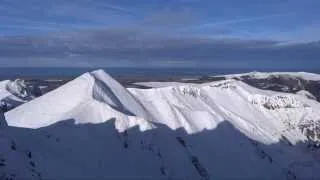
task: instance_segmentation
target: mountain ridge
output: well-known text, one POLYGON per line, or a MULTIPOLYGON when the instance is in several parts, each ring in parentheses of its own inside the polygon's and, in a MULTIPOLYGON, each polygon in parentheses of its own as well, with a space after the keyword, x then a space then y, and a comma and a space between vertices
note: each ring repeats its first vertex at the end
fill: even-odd
POLYGON ((2 131, 2 136, 19 141, 24 148, 31 149, 35 158, 34 163, 41 164, 36 171, 44 178, 73 177, 106 177, 119 177, 122 170, 129 177, 141 176, 146 175, 156 177, 175 178, 175 174, 185 178, 208 179, 227 178, 231 175, 250 178, 261 176, 267 178, 287 179, 320 177, 317 146, 320 135, 318 130, 320 118, 320 103, 300 95, 258 89, 236 79, 224 80, 200 84, 176 83, 168 84, 164 87, 146 89, 132 88, 125 88, 103 71, 99 70, 85 74, 46 94, 22 105, 4 114, 9 127, 2 131), (114 163, 119 163, 126 167, 115 166, 112 171, 102 171, 114 163), (78 161, 89 164, 85 166, 74 167, 78 161), (136 168, 137 161, 142 161, 144 165, 136 168), (230 172, 222 169, 228 166, 232 167, 230 172), (248 174, 256 166, 255 173, 248 174), (183 167, 188 167, 188 172, 183 171, 183 167), (49 171, 53 168, 61 167, 54 171, 49 171), (226 161, 221 156, 228 157, 226 161), (131 152, 130 147, 135 147, 131 152), (48 150, 50 155, 45 155, 48 150), (132 128, 134 132, 132 137, 132 128))

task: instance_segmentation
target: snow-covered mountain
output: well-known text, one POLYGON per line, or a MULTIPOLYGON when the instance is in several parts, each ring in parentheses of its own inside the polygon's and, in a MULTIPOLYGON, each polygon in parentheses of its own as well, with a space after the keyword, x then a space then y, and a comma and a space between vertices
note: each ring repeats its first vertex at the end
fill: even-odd
POLYGON ((245 179, 293 179, 320 178, 319 152, 317 150, 319 137, 320 103, 301 94, 285 93, 258 89, 238 80, 230 79, 201 84, 179 83, 148 83, 149 89, 125 88, 101 70, 85 74, 50 92, 5 113, 6 125, 0 128, 0 177, 27 178, 125 178, 212 179, 240 178, 245 179))
POLYGON ((33 99, 34 97, 30 88, 25 84, 23 80, 17 79, 13 81, 8 80, 0 81, 0 111, 6 111, 18 106, 33 99))
POLYGON ((262 89, 272 90, 277 91, 294 93, 306 96, 308 98, 315 99, 320 102, 320 77, 318 74, 302 72, 274 72, 270 73, 262 72, 250 72, 250 73, 216 76, 216 77, 221 77, 227 79, 235 79, 240 80, 252 86, 262 89))
POLYGON ((296 78, 313 81, 320 81, 320 77, 318 74, 305 72, 260 72, 254 71, 256 72, 252 72, 239 74, 221 75, 223 76, 230 79, 231 78, 237 77, 241 78, 250 77, 250 78, 263 79, 274 77, 280 77, 285 78, 283 77, 292 78, 296 78))

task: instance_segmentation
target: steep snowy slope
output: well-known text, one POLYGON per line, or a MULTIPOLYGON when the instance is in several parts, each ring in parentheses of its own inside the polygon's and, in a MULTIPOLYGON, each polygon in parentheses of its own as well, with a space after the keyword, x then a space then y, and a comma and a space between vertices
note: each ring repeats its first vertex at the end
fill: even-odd
POLYGON ((284 93, 278 93, 270 91, 266 91, 254 88, 240 81, 230 80, 197 85, 193 84, 189 85, 184 84, 154 89, 129 89, 132 94, 139 99, 152 114, 157 114, 159 123, 163 122, 171 128, 183 127, 190 133, 201 131, 204 129, 213 129, 220 121, 227 120, 249 136, 262 142, 271 143, 280 139, 283 135, 287 136, 294 144, 297 141, 304 140, 306 137, 300 133, 298 126, 302 121, 312 120, 316 121, 320 119, 320 115, 318 111, 320 104, 316 102, 297 95, 284 93), (289 124, 293 124, 294 128, 289 128, 289 124))
MULTIPOLYGON (((320 165, 317 159, 318 153, 307 148, 310 142, 318 143, 319 135, 318 131, 320 119, 320 102, 299 95, 262 90, 250 86, 240 81, 234 80, 225 80, 211 83, 197 84, 175 83, 162 85, 157 83, 157 88, 145 89, 130 88, 126 89, 101 70, 87 73, 51 92, 11 110, 5 114, 7 124, 12 127, 4 127, 0 133, 0 137, 6 137, 6 142, 14 140, 21 152, 31 151, 35 170, 42 178, 78 178, 82 177, 93 178, 149 178, 153 177, 164 178, 211 179, 232 178, 293 179, 306 178, 320 178, 320 165)), ((0 152, 12 159, 15 154, 0 147, 0 152)), ((14 172, 15 176, 27 174, 22 170, 28 168, 23 165, 21 172, 18 167, 14 172)))
POLYGON ((18 107, 6 113, 7 121, 9 125, 13 126, 33 128, 38 128, 50 125, 62 120, 74 119, 78 123, 99 123, 116 117, 121 121, 118 128, 123 128, 131 126, 137 122, 135 121, 145 121, 141 118, 146 116, 144 109, 126 89, 101 70, 90 73, 87 73, 64 85, 59 88, 23 105, 22 107, 18 107), (124 127, 119 127, 122 122, 124 127))

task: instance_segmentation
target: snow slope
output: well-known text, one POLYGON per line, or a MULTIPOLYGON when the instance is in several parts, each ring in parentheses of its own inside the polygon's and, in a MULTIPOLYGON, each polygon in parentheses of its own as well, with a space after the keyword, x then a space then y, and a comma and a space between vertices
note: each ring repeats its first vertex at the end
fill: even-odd
POLYGON ((146 121, 142 118, 146 116, 144 109, 126 89, 101 70, 90 73, 87 73, 64 85, 59 88, 48 93, 34 100, 24 104, 22 108, 18 107, 6 113, 6 117, 8 124, 12 126, 32 128, 38 128, 50 125, 63 120, 74 119, 76 123, 100 123, 113 118, 121 119, 122 121, 118 123, 123 125, 122 129, 130 127, 140 121, 146 121))
POLYGON ((262 89, 277 91, 283 92, 296 93, 301 95, 303 94, 307 97, 311 99, 315 99, 320 103, 320 75, 311 73, 301 72, 278 72, 270 73, 253 72, 249 73, 239 74, 220 76, 216 77, 210 77, 212 78, 216 78, 235 79, 243 81, 248 84, 255 87, 262 89))
MULTIPOLYGON (((317 160, 318 153, 307 148, 306 142, 318 142, 318 126, 320 119, 320 102, 299 95, 262 90, 258 89, 236 80, 226 80, 202 84, 170 83, 163 85, 156 83, 157 88, 145 89, 130 88, 126 89, 100 69, 83 75, 53 91, 13 109, 5 114, 6 121, 9 126, 0 131, 0 137, 6 137, 7 141, 13 140, 17 145, 18 152, 32 151, 32 162, 36 164, 34 171, 39 172, 42 178, 77 178, 81 177, 96 178, 108 177, 127 178, 177 178, 200 179, 244 178, 280 179, 320 178, 320 166, 317 160)), ((29 176, 23 171, 28 167, 24 166, 13 171, 16 176, 29 176)), ((12 159, 11 151, 4 149, 0 145, 0 152, 12 159)), ((27 158, 20 164, 28 164, 27 158)))

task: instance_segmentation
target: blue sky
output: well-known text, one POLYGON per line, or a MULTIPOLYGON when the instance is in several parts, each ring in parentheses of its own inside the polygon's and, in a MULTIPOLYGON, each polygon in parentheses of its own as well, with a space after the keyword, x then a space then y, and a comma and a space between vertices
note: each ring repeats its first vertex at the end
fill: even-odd
POLYGON ((254 0, 142 0, 131 1, 125 0, 3 0, 0 3, 0 66, 65 66, 86 67, 123 66, 134 67, 138 66, 153 67, 210 67, 233 68, 252 68, 271 67, 275 66, 292 68, 296 67, 309 68, 320 67, 320 44, 320 0, 270 0, 266 1, 254 0))

